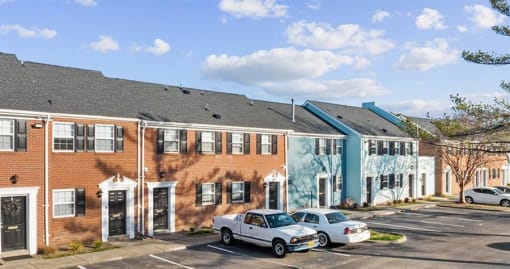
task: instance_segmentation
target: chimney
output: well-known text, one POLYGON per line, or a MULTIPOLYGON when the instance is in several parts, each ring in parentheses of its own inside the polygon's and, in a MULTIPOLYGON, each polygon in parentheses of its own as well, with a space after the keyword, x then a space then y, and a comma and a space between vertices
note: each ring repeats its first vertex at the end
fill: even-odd
POLYGON ((295 122, 295 107, 294 100, 292 97, 291 101, 292 107, 292 122, 295 122))

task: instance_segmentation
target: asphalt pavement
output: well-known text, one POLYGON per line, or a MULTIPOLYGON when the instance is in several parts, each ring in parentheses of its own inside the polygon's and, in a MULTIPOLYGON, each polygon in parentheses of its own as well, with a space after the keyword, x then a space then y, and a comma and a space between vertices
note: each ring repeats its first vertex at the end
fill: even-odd
MULTIPOLYGON (((132 240, 114 241, 108 242, 119 248, 110 250, 88 253, 57 258, 45 258, 41 255, 37 255, 18 259, 0 260, 1 268, 14 268, 18 269, 23 268, 51 269, 84 266, 97 263, 143 256, 184 249, 197 246, 204 245, 219 241, 219 236, 215 234, 200 236, 190 236, 183 232, 163 234, 154 237, 140 240, 132 240)), ((414 210, 436 206, 436 203, 430 202, 415 204, 392 208, 384 208, 377 210, 370 211, 352 210, 341 210, 351 219, 361 220, 373 217, 388 215, 405 210, 414 210)))

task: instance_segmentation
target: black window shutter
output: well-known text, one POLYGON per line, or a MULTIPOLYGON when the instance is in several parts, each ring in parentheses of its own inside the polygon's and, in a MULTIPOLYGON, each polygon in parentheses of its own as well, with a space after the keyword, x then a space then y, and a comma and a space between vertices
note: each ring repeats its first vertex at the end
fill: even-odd
POLYGON ((326 155, 331 155, 331 139, 326 139, 326 155))
POLYGON ((245 203, 249 203, 251 200, 250 193, 251 195, 251 182, 249 181, 245 181, 244 184, 244 201, 245 203))
POLYGON ((410 155, 414 155, 413 148, 413 142, 409 142, 410 150, 410 155))
POLYGON ((320 144, 319 140, 320 140, 319 138, 315 138, 315 154, 318 155, 320 154, 320 144))
POLYGON ((405 148, 406 143, 404 142, 400 142, 400 154, 402 155, 406 155, 406 146, 405 148))
POLYGON ((116 137, 115 142, 116 140, 115 151, 118 152, 123 152, 124 150, 124 130, 123 126, 115 126, 116 132, 116 137))
POLYGON ((196 131, 195 134, 195 145, 196 153, 200 153, 202 152, 201 147, 201 143, 202 139, 201 137, 201 133, 200 131, 196 131))
POLYGON ((86 203, 85 190, 86 189, 76 189, 75 192, 75 216, 85 216, 86 203))
POLYGON ((26 151, 27 149, 27 137, 26 120, 18 120, 16 121, 16 125, 15 132, 16 130, 15 139, 15 150, 18 151, 26 151))
POLYGON ((220 182, 216 183, 215 184, 215 204, 218 205, 222 204, 222 183, 220 182))
POLYGON ((372 147, 372 140, 368 140, 368 147, 369 155, 372 155, 373 154, 372 147))
POLYGON ((377 145, 378 155, 383 155, 383 148, 384 144, 383 141, 377 141, 377 145))
POLYGON ((182 129, 180 130, 179 131, 180 149, 180 153, 185 154, 188 152, 187 147, 187 130, 183 129, 182 129))
POLYGON ((395 187, 395 176, 394 174, 390 174, 389 177, 389 189, 394 189, 395 187))
POLYGON ((227 195, 227 204, 231 204, 232 202, 232 182, 227 182, 227 191, 226 189, 227 195))
POLYGON ((198 207, 202 206, 202 185, 199 183, 197 183, 196 186, 196 191, 195 196, 196 206, 198 207))
POLYGON ((380 189, 383 189, 384 188, 383 179, 384 176, 382 175, 380 175, 380 189))
POLYGON ((215 132, 215 153, 217 154, 221 154, 222 152, 222 132, 215 132))
POLYGON ((402 189, 403 185, 403 174, 400 174, 398 175, 400 180, 399 183, 399 187, 401 187, 402 189))
POLYGON ((278 139, 277 135, 272 135, 271 140, 272 145, 271 146, 271 150, 273 155, 276 155, 278 151, 277 150, 278 146, 277 141, 278 143, 277 137, 278 139))
POLYGON ((228 132, 227 133, 227 154, 232 154, 232 133, 228 132))
POLYGON ((87 125, 87 151, 94 151, 95 149, 95 138, 94 125, 87 125))
POLYGON ((159 154, 164 153, 164 129, 158 128, 157 131, 157 153, 159 154))
POLYGON ((243 143, 244 141, 244 154, 250 154, 250 135, 249 133, 245 133, 244 136, 243 143))
POLYGON ((261 134, 257 134, 256 137, 256 154, 261 154, 261 134))
POLYGON ((334 139, 332 140, 333 144, 332 142, 333 146, 333 155, 335 155, 340 154, 337 149, 337 139, 334 139))
POLYGON ((76 124, 75 127, 75 140, 76 146, 75 144, 76 151, 77 151, 81 152, 85 150, 85 128, 84 124, 76 124))
POLYGON ((395 155, 395 143, 394 141, 390 141, 389 144, 389 155, 395 155))

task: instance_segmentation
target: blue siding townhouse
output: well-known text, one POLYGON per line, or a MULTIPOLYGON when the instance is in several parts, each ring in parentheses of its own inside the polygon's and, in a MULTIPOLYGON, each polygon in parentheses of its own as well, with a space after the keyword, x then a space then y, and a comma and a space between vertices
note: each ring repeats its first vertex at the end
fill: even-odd
POLYGON ((344 177, 342 189, 342 200, 347 199, 359 204, 372 205, 403 199, 416 196, 417 153, 418 149, 417 139, 411 137, 401 129, 367 107, 357 107, 312 101, 306 101, 303 107, 347 135, 344 146, 345 160, 342 164, 344 172, 344 177))

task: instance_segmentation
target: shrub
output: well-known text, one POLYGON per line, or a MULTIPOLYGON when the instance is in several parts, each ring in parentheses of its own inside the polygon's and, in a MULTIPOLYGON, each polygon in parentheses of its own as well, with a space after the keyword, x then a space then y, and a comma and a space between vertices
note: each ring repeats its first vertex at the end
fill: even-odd
POLYGON ((369 206, 368 202, 363 202, 363 207, 365 208, 369 207, 369 206))
POLYGON ((69 243, 68 248, 73 254, 78 254, 83 252, 84 250, 84 246, 82 242, 76 241, 71 241, 73 242, 69 243))
POLYGON ((405 203, 409 203, 410 200, 407 196, 404 200, 405 203))
POLYGON ((95 240, 93 244, 95 249, 101 249, 103 247, 103 243, 102 241, 98 239, 99 240, 95 240))

